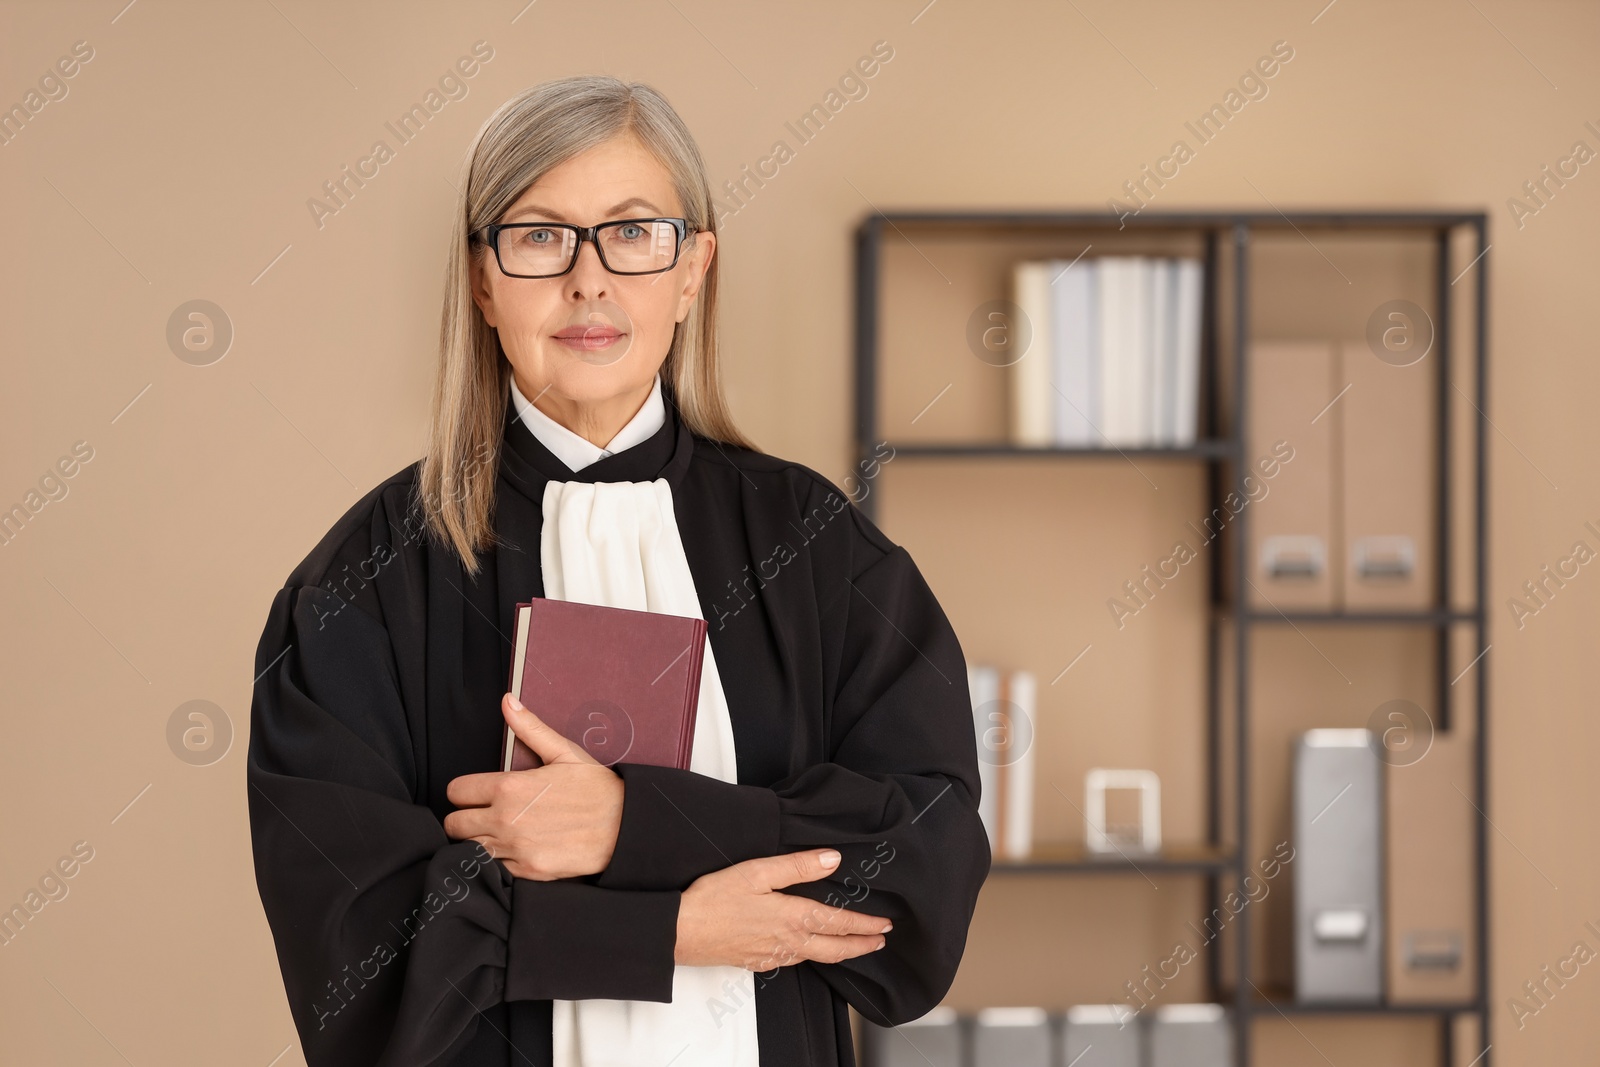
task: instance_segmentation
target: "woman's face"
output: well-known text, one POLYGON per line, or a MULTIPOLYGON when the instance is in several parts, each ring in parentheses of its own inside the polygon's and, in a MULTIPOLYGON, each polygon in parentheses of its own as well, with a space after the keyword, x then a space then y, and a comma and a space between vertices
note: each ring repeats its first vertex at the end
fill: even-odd
MULTIPOLYGON (((572 272, 556 278, 513 278, 501 272, 492 250, 485 247, 473 265, 473 295, 488 324, 496 329, 523 395, 558 414, 619 399, 636 411, 666 356, 677 324, 689 314, 715 249, 715 235, 703 232, 686 241, 675 267, 658 274, 627 276, 612 274, 602 264, 592 242, 584 242, 572 272)), ((665 167, 631 136, 621 136, 591 149, 549 170, 520 196, 498 222, 559 222, 582 226, 628 218, 683 217, 682 206, 665 167)), ((549 240, 551 235, 512 230, 506 235, 549 240)))

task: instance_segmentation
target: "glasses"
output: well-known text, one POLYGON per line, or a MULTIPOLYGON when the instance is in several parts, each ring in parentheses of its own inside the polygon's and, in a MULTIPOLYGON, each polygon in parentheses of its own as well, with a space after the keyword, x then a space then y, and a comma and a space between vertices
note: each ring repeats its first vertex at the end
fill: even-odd
POLYGON ((518 278, 544 278, 562 276, 574 269, 584 241, 593 241, 603 266, 614 275, 646 275, 670 270, 677 263, 685 237, 694 232, 684 218, 650 218, 613 221, 590 227, 548 222, 492 224, 473 232, 472 238, 493 247, 501 273, 518 278))

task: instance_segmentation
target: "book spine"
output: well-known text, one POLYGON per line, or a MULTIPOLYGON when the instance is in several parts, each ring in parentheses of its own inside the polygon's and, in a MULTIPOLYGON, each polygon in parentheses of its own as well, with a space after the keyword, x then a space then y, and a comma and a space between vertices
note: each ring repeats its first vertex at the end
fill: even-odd
MULTIPOLYGON (((527 705, 523 688, 527 647, 531 614, 531 604, 518 604, 516 610, 516 624, 514 629, 513 652, 507 692, 517 693, 518 700, 527 705)), ((516 744, 520 743, 509 725, 504 726, 499 770, 506 773, 512 769, 516 744)))
POLYGON ((1038 733, 1038 719, 1035 676, 1027 670, 1015 670, 1007 676, 1008 742, 1003 808, 1005 813, 1003 838, 1005 855, 1011 860, 1024 860, 1032 853, 1034 789, 1038 733))
POLYGON ((1125 417, 1128 368, 1124 289, 1127 283, 1127 256, 1105 256, 1098 261, 1096 322, 1098 327, 1096 359, 1098 370, 1101 443, 1114 447, 1129 444, 1129 428, 1125 417))
POLYGON ((1124 352, 1129 373, 1124 383, 1128 387, 1123 395, 1125 427, 1129 445, 1146 448, 1151 442, 1150 394, 1153 376, 1153 363, 1151 309, 1153 272, 1150 258, 1143 256, 1132 256, 1130 262, 1127 284, 1123 291, 1124 302, 1123 314, 1129 340, 1124 352))
POLYGON ((1175 354, 1173 329, 1174 259, 1156 258, 1149 261, 1150 302, 1149 315, 1151 336, 1147 348, 1151 355, 1152 376, 1148 389, 1150 403, 1148 445, 1170 446, 1175 438, 1172 419, 1172 406, 1175 383, 1175 354))
POLYGON ((999 810, 999 791, 995 733, 991 719, 998 690, 997 669, 986 665, 968 665, 968 681, 979 760, 979 813, 989 838, 992 853, 998 854, 1000 842, 996 826, 999 810))
POLYGON ((698 718, 698 702, 703 673, 704 656, 709 652, 707 641, 707 622, 702 619, 696 619, 692 631, 691 640, 696 643, 700 651, 690 656, 690 667, 687 674, 683 721, 685 725, 680 737, 677 763, 678 769, 689 770, 692 762, 693 747, 698 718))
POLYGON ((1204 279, 1200 262, 1192 259, 1178 260, 1174 284, 1175 377, 1174 396, 1174 443, 1180 447, 1192 446, 1197 439, 1198 415, 1198 389, 1204 279))
POLYGON ((996 669, 996 697, 993 714, 1000 720, 995 732, 998 742, 993 753, 995 764, 995 791, 996 799, 994 837, 991 851, 1009 859, 1007 845, 1012 815, 1008 798, 1010 771, 1008 763, 1013 754, 1014 718, 1010 694, 1010 674, 996 669))
POLYGON ((1028 326, 1024 331, 1019 323, 1013 323, 1007 335, 1009 345, 1019 344, 1024 333, 1028 334, 1027 347, 1019 356, 1008 347, 1007 354, 1015 359, 1010 366, 1012 395, 1011 433, 1014 444, 1029 447, 1048 446, 1052 441, 1051 418, 1051 300, 1049 266, 1048 261, 1020 261, 1013 268, 1013 303, 1028 326))
POLYGON ((1058 388, 1053 390, 1059 416, 1056 422, 1057 444, 1075 447, 1091 447, 1098 443, 1095 427, 1099 425, 1091 365, 1094 345, 1093 288, 1095 260, 1085 259, 1078 262, 1060 261, 1060 276, 1055 285, 1053 318, 1054 340, 1052 350, 1058 388))

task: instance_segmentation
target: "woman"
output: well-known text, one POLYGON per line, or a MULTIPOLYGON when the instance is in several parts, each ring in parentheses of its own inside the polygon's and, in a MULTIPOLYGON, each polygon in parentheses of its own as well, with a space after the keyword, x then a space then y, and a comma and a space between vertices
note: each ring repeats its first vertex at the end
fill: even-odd
POLYGON ((305 1054, 310 1065, 760 1065, 853 1063, 847 1005, 884 1026, 922 1016, 949 990, 991 853, 977 811, 978 775, 964 657, 948 620, 911 560, 819 473, 760 452, 732 426, 718 381, 715 211, 697 147, 678 116, 655 90, 607 77, 576 77, 525 90, 489 118, 472 149, 450 253, 433 426, 425 457, 375 488, 337 523, 276 594, 258 651, 247 778, 257 880, 305 1054), (514 604, 540 595, 708 619, 691 769, 597 762, 507 695, 514 604), (545 760, 536 770, 493 772, 506 725, 545 760))

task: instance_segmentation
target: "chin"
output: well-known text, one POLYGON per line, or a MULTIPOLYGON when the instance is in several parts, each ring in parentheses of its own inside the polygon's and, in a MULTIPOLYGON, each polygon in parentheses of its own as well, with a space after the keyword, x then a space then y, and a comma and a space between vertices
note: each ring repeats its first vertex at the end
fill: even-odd
MULTIPOLYGON (((600 401, 649 386, 662 361, 647 364, 630 350, 611 362, 602 362, 610 350, 593 351, 586 353, 574 352, 553 342, 532 367, 514 363, 527 368, 522 377, 549 380, 551 391, 575 401, 600 401)), ((632 337, 625 336, 618 344, 629 345, 632 337)))

